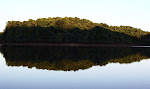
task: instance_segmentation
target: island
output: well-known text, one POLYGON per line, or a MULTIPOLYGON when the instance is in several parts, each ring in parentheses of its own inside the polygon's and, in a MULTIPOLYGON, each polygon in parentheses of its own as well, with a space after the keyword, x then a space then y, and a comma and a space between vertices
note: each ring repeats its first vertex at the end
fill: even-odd
POLYGON ((50 17, 48 18, 40 18, 36 20, 29 19, 28 21, 22 21, 24 22, 18 21, 8 21, 6 27, 3 32, 0 33, 0 39, 1 45, 44 45, 42 44, 51 45, 58 45, 69 46, 67 45, 74 46, 119 46, 138 45, 150 45, 150 32, 142 31, 141 29, 130 27, 132 26, 110 26, 104 23, 93 23, 93 22, 86 19, 82 19, 75 17, 66 17, 62 18, 60 17, 56 17, 52 18, 50 17))

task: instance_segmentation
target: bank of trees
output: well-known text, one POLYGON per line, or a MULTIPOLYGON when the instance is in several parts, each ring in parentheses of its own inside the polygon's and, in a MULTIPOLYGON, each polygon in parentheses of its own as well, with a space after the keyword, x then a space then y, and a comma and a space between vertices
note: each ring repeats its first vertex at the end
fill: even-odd
POLYGON ((43 27, 39 26, 35 27, 20 27, 16 26, 18 27, 11 27, 8 29, 6 29, 2 37, 2 41, 6 43, 84 43, 109 44, 135 44, 139 42, 139 40, 138 38, 134 36, 130 36, 126 34, 113 31, 110 30, 102 27, 97 26, 93 28, 90 30, 82 30, 78 28, 76 28, 69 30, 65 30, 61 28, 58 27, 56 28, 52 26, 48 27, 43 27))
POLYGON ((147 32, 145 32, 140 29, 134 28, 130 26, 110 26, 104 23, 93 23, 93 22, 86 19, 82 19, 75 17, 76 18, 68 17, 63 18, 59 17, 54 17, 56 18, 42 18, 35 20, 30 19, 27 21, 19 22, 21 21, 8 21, 7 24, 6 28, 15 27, 19 26, 20 27, 36 27, 38 26, 43 27, 47 27, 54 26, 55 28, 58 27, 68 30, 75 29, 73 28, 78 28, 82 30, 85 29, 89 30, 95 27, 96 26, 98 26, 109 29, 109 30, 118 32, 128 34, 128 35, 140 37, 140 36, 150 34, 147 32))
POLYGON ((63 18, 58 17, 54 18, 43 18, 35 20, 30 19, 27 21, 19 22, 21 21, 8 21, 8 22, 4 31, 1 36, 1 42, 12 43, 26 43, 30 42, 31 43, 64 43, 94 43, 117 44, 137 44, 141 43, 142 36, 143 37, 145 37, 145 35, 149 36, 149 32, 145 32, 139 29, 128 26, 119 26, 121 27, 115 26, 108 26, 107 24, 101 23, 94 23, 88 20, 84 19, 80 19, 76 17, 75 18, 67 17, 63 18))

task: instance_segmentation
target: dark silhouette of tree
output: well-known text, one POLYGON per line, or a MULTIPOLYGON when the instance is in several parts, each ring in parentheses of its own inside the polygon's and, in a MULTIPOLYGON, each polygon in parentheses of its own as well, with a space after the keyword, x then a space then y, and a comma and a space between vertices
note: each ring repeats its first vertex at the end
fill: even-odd
POLYGON ((70 17, 60 18, 62 17, 58 17, 54 18, 43 18, 35 20, 30 19, 27 21, 19 22, 21 21, 8 21, 6 27, 4 31, 1 35, 1 42, 6 43, 89 43, 94 44, 92 43, 101 44, 140 44, 148 42, 149 39, 149 37, 147 37, 149 34, 149 32, 145 32, 140 29, 135 28, 128 26, 119 26, 121 27, 115 26, 110 26, 104 23, 94 23, 91 21, 84 19, 80 19, 76 17, 74 18, 70 17), (148 39, 148 40, 144 40, 144 39, 148 39))

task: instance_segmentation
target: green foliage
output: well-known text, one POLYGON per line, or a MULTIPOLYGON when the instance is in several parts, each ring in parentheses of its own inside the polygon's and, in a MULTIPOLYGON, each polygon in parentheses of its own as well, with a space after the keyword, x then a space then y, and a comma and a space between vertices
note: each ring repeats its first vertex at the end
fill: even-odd
POLYGON ((130 35, 131 36, 135 36, 139 38, 140 38, 144 35, 150 34, 149 32, 142 31, 141 29, 134 28, 130 26, 119 26, 121 27, 115 26, 111 26, 108 28, 112 31, 115 31, 120 33, 124 33, 130 35))
POLYGON ((6 43, 79 43, 104 44, 135 44, 139 43, 139 39, 136 37, 130 36, 126 34, 122 33, 115 32, 102 27, 97 26, 93 28, 90 30, 80 30, 79 28, 75 28, 71 30, 65 30, 59 27, 56 28, 52 26, 50 27, 39 27, 41 26, 35 27, 36 26, 32 27, 14 27, 6 28, 6 30, 3 35, 3 39, 2 40, 6 43))
POLYGON ((140 29, 135 28, 128 26, 119 26, 121 27, 115 26, 110 26, 104 23, 94 23, 91 21, 85 19, 81 19, 76 17, 75 18, 69 17, 62 18, 60 17, 56 17, 54 18, 42 18, 35 20, 30 19, 27 21, 19 22, 21 21, 8 21, 6 28, 15 27, 19 26, 20 27, 24 26, 25 27, 31 27, 35 26, 36 27, 38 26, 43 27, 47 27, 54 26, 55 28, 58 27, 62 28, 66 30, 70 30, 76 28, 80 28, 78 29, 85 30, 83 29, 89 30, 95 27, 96 26, 98 26, 109 29, 109 30, 114 31, 121 33, 123 33, 127 34, 131 36, 135 36, 139 38, 144 35, 150 34, 147 32, 145 32, 140 29))
POLYGON ((128 26, 119 26, 121 27, 115 26, 108 26, 107 24, 103 23, 94 23, 91 21, 84 19, 80 19, 76 17, 75 18, 69 17, 62 18, 60 17, 56 17, 54 18, 42 18, 35 20, 30 19, 27 21, 19 22, 21 21, 8 21, 6 28, 4 31, 4 32, 1 37, 1 41, 3 42, 12 43, 25 43, 29 42, 36 43, 38 42, 43 43, 90 43, 109 44, 141 44, 144 40, 141 41, 141 39, 145 38, 146 35, 149 35, 149 32, 145 32, 140 29, 135 28, 128 26))

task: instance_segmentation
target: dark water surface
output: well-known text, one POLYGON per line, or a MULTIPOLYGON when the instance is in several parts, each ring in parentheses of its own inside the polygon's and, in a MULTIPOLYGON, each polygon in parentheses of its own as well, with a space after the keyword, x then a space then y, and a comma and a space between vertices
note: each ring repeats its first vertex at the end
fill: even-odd
POLYGON ((139 47, 130 48, 112 47, 114 48, 109 47, 105 48, 99 47, 46 47, 37 46, 39 47, 23 46, 9 46, 7 47, 1 47, 0 49, 1 53, 0 58, 0 89, 150 89, 150 48, 146 47, 141 48, 139 47))

